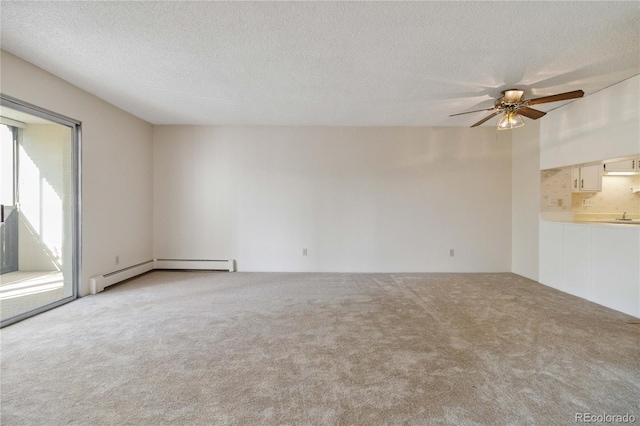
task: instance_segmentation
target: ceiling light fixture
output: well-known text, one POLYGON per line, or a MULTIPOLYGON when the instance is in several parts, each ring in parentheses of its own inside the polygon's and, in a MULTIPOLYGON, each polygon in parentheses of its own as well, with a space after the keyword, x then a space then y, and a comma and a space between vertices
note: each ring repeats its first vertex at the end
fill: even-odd
POLYGON ((499 130, 512 129, 520 127, 524 125, 524 122, 521 116, 511 109, 507 109, 504 114, 497 124, 497 129, 499 130))
POLYGON ((605 172, 604 175, 609 176, 631 176, 639 174, 638 172, 630 172, 632 171, 626 172, 619 171, 617 172, 605 172))

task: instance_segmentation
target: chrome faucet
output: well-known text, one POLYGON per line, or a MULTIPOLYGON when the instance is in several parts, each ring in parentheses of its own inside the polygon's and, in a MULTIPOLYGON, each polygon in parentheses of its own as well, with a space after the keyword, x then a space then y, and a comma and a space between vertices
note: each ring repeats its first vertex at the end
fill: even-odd
POLYGON ((623 212, 623 214, 621 218, 615 219, 617 220, 626 221, 630 221, 633 219, 627 218, 626 217, 626 212, 623 212))

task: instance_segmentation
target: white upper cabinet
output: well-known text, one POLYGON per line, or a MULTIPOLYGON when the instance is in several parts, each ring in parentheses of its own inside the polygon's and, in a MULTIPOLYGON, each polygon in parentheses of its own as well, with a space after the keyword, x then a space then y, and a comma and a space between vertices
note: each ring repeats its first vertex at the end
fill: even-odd
POLYGON ((637 173, 640 168, 638 164, 640 159, 632 159, 628 160, 607 163, 604 166, 604 172, 607 173, 613 172, 620 173, 637 173))
POLYGON ((600 192, 602 189, 602 181, 603 165, 594 165, 592 166, 577 167, 573 169, 572 176, 572 192, 600 192))

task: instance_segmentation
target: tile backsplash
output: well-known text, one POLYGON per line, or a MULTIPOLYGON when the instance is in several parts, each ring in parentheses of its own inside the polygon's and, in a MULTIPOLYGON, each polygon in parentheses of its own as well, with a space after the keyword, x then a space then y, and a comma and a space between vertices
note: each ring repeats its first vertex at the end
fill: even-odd
POLYGON ((541 212, 547 213, 552 212, 572 212, 572 199, 571 184, 572 168, 559 169, 545 170, 541 172, 541 212))
POLYGON ((627 217, 640 218, 640 192, 634 194, 630 188, 640 186, 640 175, 626 176, 602 176, 602 192, 571 192, 572 167, 560 169, 547 170, 541 171, 541 212, 546 213, 572 212, 577 218, 589 215, 607 217, 620 217, 623 212, 627 212, 627 217), (591 206, 583 206, 583 199, 591 201, 591 206))
POLYGON ((640 193, 633 193, 630 188, 640 186, 640 175, 626 176, 608 176, 604 175, 602 179, 602 191, 591 193, 572 193, 572 210, 574 214, 611 214, 620 217, 623 212, 627 212, 627 216, 636 216, 640 217, 640 193), (583 206, 582 201, 587 199, 591 201, 592 206, 583 206))

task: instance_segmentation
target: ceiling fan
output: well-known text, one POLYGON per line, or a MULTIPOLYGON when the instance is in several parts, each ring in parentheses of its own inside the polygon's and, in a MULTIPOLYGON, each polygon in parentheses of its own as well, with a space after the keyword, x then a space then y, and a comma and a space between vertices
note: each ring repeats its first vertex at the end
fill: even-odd
POLYGON ((521 115, 535 120, 542 117, 547 113, 528 107, 533 105, 579 98, 585 95, 583 91, 579 90, 527 100, 524 97, 524 91, 516 89, 509 89, 501 92, 501 96, 493 102, 495 107, 450 115, 450 117, 477 112, 486 111, 495 111, 488 116, 474 124, 470 127, 475 127, 480 125, 499 114, 504 113, 497 125, 497 129, 510 129, 523 126, 524 122, 521 115))

